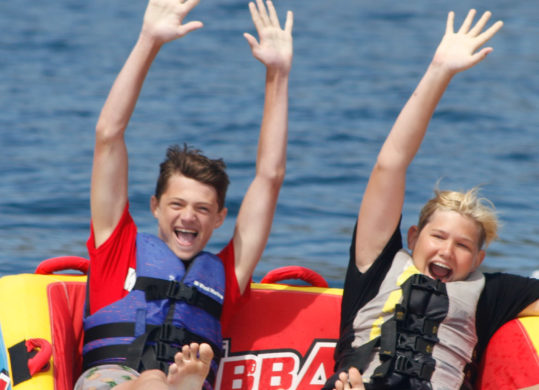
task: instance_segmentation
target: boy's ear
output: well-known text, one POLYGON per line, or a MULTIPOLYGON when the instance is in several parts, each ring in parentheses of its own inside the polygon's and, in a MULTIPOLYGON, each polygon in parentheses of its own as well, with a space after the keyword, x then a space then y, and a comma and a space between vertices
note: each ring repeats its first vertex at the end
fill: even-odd
POLYGON ((481 250, 478 252, 477 259, 474 269, 475 270, 480 266, 484 259, 486 254, 485 250, 481 250))
POLYGON ((155 195, 152 195, 150 199, 150 207, 151 211, 155 218, 157 218, 157 211, 159 203, 159 202, 155 195))
POLYGON ((408 248, 412 251, 413 251, 418 237, 419 231, 417 226, 416 225, 412 225, 408 230, 407 239, 408 248))
POLYGON ((227 215, 228 211, 229 210, 225 207, 223 207, 218 213, 215 225, 214 229, 215 228, 219 228, 223 223, 227 215))

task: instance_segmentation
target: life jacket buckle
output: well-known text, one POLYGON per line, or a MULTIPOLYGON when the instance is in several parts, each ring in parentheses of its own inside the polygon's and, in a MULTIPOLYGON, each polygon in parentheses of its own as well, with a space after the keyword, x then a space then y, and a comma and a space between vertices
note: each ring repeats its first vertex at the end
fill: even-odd
POLYGON ((178 328, 171 324, 165 324, 160 327, 159 337, 159 341, 164 342, 171 343, 175 343, 179 345, 182 345, 186 343, 187 334, 185 328, 178 328))
POLYGON ((170 281, 167 288, 166 297, 169 298, 174 298, 177 296, 181 289, 181 284, 175 281, 170 281))
POLYGON ((180 291, 179 298, 185 301, 186 303, 191 304, 195 304, 197 296, 197 290, 193 287, 188 286, 182 283, 180 286, 180 291))
POLYGON ((395 372, 401 373, 410 376, 414 376, 424 380, 430 380, 431 377, 434 371, 435 362, 433 360, 424 362, 420 362, 412 360, 406 356, 399 354, 395 360, 395 372))
POLYGON ((395 363, 395 369, 397 372, 406 373, 408 374, 410 369, 412 368, 412 362, 405 356, 400 354, 396 356, 395 363))
POLYGON ((172 347, 167 344, 159 342, 155 346, 155 356, 157 360, 162 361, 170 362, 174 360, 173 359, 177 349, 172 347))
POLYGON ((159 336, 159 340, 162 341, 171 341, 172 327, 172 325, 168 324, 164 324, 160 327, 159 336))

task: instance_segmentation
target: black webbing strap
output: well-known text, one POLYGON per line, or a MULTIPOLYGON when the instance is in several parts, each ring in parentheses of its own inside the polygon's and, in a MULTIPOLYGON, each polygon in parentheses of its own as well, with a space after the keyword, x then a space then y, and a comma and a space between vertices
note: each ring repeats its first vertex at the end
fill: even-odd
POLYGON ((357 368, 361 373, 363 373, 371 359, 373 350, 380 344, 380 337, 377 337, 372 340, 348 353, 344 354, 342 358, 336 371, 345 370, 347 371, 352 366, 357 368))
POLYGON ((25 381, 31 379, 31 376, 28 365, 28 361, 31 357, 30 353, 27 350, 25 339, 9 348, 8 349, 12 371, 13 381, 13 385, 17 385, 17 384, 25 381))
MULTIPOLYGON (((173 361, 174 354, 184 345, 192 343, 205 343, 209 344, 214 352, 214 356, 218 359, 222 353, 220 348, 210 341, 195 334, 184 328, 177 328, 170 324, 166 324, 161 326, 155 325, 147 325, 145 333, 137 338, 130 344, 98 347, 84 354, 84 359, 85 365, 90 367, 96 362, 121 357, 128 357, 128 361, 133 363, 125 364, 139 371, 137 360, 145 353, 146 343, 173 344, 180 346, 179 348, 174 348, 175 351, 169 361, 173 361)), ((95 340, 110 337, 134 337, 135 323, 112 323, 94 327, 85 332, 85 344, 95 340)))
MULTIPOLYGON (((199 343, 204 342, 209 344, 212 348, 214 352, 214 360, 218 366, 222 352, 215 345, 202 338, 187 331, 184 340, 179 343, 177 338, 181 334, 174 331, 181 330, 171 326, 167 331, 168 325, 162 327, 158 327, 134 340, 128 348, 126 365, 140 372, 151 369, 158 369, 168 374, 169 364, 173 362, 175 354, 181 350, 181 346, 195 342, 199 343), (158 340, 156 343, 148 344, 150 340, 158 340), (188 334, 193 336, 194 338, 190 340, 188 334), (178 346, 171 345, 171 341, 178 346), (161 336, 166 337, 161 340, 161 336), (170 339, 165 338, 170 336, 170 339)), ((211 369, 206 379, 213 385, 215 380, 215 373, 211 369)))
POLYGON ((220 319, 222 308, 221 303, 202 293, 193 286, 188 286, 182 282, 172 281, 168 281, 160 279, 148 277, 138 277, 133 290, 141 290, 145 292, 146 300, 149 301, 163 299, 169 299, 179 301, 183 301, 191 305, 201 308, 217 319, 220 319))
MULTIPOLYGON (((120 360, 127 355, 129 344, 119 345, 105 346, 93 349, 85 353, 83 357, 83 371, 96 365, 96 362, 99 362, 103 360, 107 360, 112 361, 112 359, 120 360)), ((114 363, 118 363, 117 361, 113 361, 114 363)))
POLYGON ((84 344, 91 343, 89 342, 106 338, 121 337, 134 337, 135 333, 135 324, 130 322, 117 322, 119 323, 114 323, 99 325, 86 330, 85 329, 84 336, 84 344))

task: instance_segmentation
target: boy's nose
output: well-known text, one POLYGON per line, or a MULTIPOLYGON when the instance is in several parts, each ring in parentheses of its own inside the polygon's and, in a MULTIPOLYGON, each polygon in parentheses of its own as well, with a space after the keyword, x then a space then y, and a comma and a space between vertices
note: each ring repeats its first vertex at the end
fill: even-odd
POLYGON ((186 221, 191 221, 195 219, 195 213, 193 209, 189 207, 188 207, 184 209, 181 215, 181 218, 186 221))
POLYGON ((454 247, 453 243, 448 240, 445 242, 444 242, 440 249, 440 253, 443 257, 448 258, 452 255, 454 247))

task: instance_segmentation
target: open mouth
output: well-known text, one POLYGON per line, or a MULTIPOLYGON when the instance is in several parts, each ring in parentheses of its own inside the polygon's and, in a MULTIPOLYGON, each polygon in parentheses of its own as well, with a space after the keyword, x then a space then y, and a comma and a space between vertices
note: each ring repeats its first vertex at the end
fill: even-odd
POLYGON ((191 246, 198 235, 198 232, 194 230, 182 229, 175 229, 174 231, 178 240, 179 244, 183 246, 191 246))
POLYGON ((443 264, 434 262, 429 264, 429 272, 431 276, 435 279, 436 279, 440 280, 444 282, 448 281, 450 277, 452 274, 452 269, 443 264))

